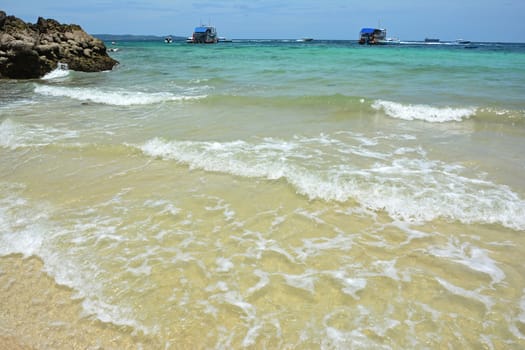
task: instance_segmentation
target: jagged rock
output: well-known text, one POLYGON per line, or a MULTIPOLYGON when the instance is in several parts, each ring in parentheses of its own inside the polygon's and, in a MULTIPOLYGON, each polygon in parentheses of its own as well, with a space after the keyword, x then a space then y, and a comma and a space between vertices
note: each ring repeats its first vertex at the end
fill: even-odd
POLYGON ((88 34, 77 24, 61 24, 55 20, 39 17, 36 24, 27 23, 15 16, 7 16, 4 11, 0 11, 0 78, 10 78, 23 79, 40 78, 57 67, 59 63, 66 63, 70 69, 79 71, 92 72, 111 70, 118 62, 108 55, 104 43, 88 34))

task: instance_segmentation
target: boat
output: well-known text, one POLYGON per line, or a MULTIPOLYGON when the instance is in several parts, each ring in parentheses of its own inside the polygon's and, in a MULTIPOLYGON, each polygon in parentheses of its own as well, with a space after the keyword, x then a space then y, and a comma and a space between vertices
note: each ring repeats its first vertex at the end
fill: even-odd
POLYGON ((438 38, 425 38, 424 42, 427 43, 439 43, 440 41, 440 39, 438 38))
POLYGON ((471 42, 472 41, 461 39, 457 39, 455 42, 458 44, 467 45, 465 44, 470 44, 471 42))
POLYGON ((307 37, 303 38, 301 38, 296 40, 296 42, 309 42, 313 41, 313 38, 307 37))
POLYGON ((172 43, 173 40, 171 36, 168 36, 164 39, 165 43, 172 43))
POLYGON ((358 43, 362 45, 364 44, 373 45, 378 45, 385 44, 387 40, 386 35, 386 29, 380 28, 362 28, 359 34, 359 39, 358 43))
POLYGON ((383 40, 377 40, 377 44, 381 45, 385 45, 400 44, 401 41, 397 38, 394 38, 388 37, 383 40))
POLYGON ((233 42, 233 40, 225 37, 219 37, 218 40, 220 42, 233 42))
POLYGON ((217 32, 215 27, 209 25, 207 26, 202 25, 195 28, 190 42, 189 37, 187 42, 197 44, 214 44, 218 42, 218 37, 217 32))

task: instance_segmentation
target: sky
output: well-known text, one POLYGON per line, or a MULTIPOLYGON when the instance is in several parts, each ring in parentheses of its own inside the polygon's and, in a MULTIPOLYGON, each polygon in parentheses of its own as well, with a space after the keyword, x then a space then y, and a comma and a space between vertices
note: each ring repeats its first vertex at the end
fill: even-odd
POLYGON ((0 10, 35 24, 38 17, 52 18, 62 23, 78 24, 89 34, 173 35, 186 37, 191 35, 195 26, 202 24, 211 24, 216 27, 219 35, 233 39, 290 39, 306 37, 318 39, 356 40, 361 27, 382 27, 387 29, 387 36, 406 40, 422 40, 426 37, 454 40, 459 38, 474 41, 525 42, 525 0, 374 0, 368 1, 358 0, 199 0, 151 0, 145 1, 127 0, 1 0, 0 10))

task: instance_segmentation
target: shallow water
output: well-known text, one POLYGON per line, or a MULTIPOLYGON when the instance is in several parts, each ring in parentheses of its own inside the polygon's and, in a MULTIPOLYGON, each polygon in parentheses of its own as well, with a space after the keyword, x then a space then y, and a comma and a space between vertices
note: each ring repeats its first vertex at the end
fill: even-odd
POLYGON ((72 334, 82 334, 78 347, 135 348, 522 348, 525 344, 525 267, 521 261, 525 248, 525 157, 523 153, 525 130, 525 53, 523 45, 479 44, 475 47, 406 45, 391 47, 361 47, 351 42, 244 42, 207 46, 153 43, 121 43, 112 55, 122 63, 115 71, 100 73, 57 72, 47 80, 0 82, 0 278, 7 282, 1 290, 6 310, 19 314, 28 326, 19 327, 16 318, 2 318, 2 334, 38 348, 70 348, 72 334), (32 321, 34 314, 45 315, 58 307, 68 311, 32 321), (37 300, 29 309, 21 307, 22 300, 37 300))

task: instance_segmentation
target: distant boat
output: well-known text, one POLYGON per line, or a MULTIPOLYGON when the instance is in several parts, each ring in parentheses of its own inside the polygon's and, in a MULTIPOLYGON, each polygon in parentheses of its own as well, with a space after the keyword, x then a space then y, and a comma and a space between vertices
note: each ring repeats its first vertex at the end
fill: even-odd
POLYGON ((301 38, 296 40, 296 42, 308 42, 313 41, 313 38, 307 37, 303 38, 301 38))
POLYGON ((217 33, 216 28, 212 26, 205 26, 201 25, 201 26, 195 28, 192 36, 191 40, 187 40, 188 43, 201 44, 214 44, 219 41, 217 33))
POLYGON ((440 39, 438 38, 425 38, 424 42, 425 41, 427 43, 439 43, 440 41, 440 39))
POLYGON ((225 37, 219 37, 218 40, 220 42, 233 42, 233 40, 231 39, 229 39, 225 37))
POLYGON ((359 39, 358 43, 362 45, 366 44, 371 45, 378 45, 397 44, 401 42, 396 38, 387 38, 387 33, 386 29, 382 28, 362 28, 359 34, 359 39))
POLYGON ((397 38, 391 38, 389 37, 383 40, 378 40, 378 44, 383 45, 400 44, 400 40, 397 38))
POLYGON ((172 43, 173 40, 171 36, 168 36, 164 39, 165 43, 172 43))
POLYGON ((458 44, 470 44, 471 42, 472 41, 461 39, 457 39, 455 42, 458 44))

